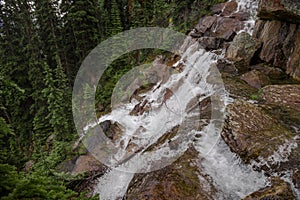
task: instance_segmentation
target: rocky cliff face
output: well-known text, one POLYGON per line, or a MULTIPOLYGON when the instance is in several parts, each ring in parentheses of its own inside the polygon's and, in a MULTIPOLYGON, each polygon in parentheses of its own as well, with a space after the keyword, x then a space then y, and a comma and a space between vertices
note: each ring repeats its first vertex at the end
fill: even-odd
POLYGON ((259 6, 258 15, 259 19, 256 23, 255 27, 254 36, 256 38, 262 42, 262 47, 258 54, 258 58, 265 62, 274 66, 282 69, 289 75, 295 79, 300 81, 300 10, 300 1, 280 0, 261 0, 259 6))

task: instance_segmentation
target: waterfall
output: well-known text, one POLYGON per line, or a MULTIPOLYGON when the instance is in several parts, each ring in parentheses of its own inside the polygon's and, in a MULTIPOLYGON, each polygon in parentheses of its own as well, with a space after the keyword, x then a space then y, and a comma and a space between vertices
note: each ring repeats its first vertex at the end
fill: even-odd
MULTIPOLYGON (((219 55, 201 49, 199 43, 190 37, 187 37, 180 49, 181 59, 173 65, 174 70, 168 78, 156 82, 152 88, 141 95, 141 100, 134 99, 126 103, 115 103, 111 113, 100 118, 98 123, 102 123, 108 120, 119 124, 123 129, 123 134, 113 142, 118 150, 108 160, 114 167, 99 179, 94 191, 95 195, 99 193, 102 200, 109 200, 120 199, 125 195, 127 188, 135 173, 159 169, 171 163, 183 153, 192 143, 201 155, 201 166, 206 174, 214 180, 214 186, 218 189, 215 199, 240 199, 264 186, 267 179, 260 173, 253 171, 251 167, 243 164, 235 154, 231 153, 228 147, 220 138, 220 133, 225 106, 232 101, 227 94, 220 79, 220 75, 215 68, 216 61, 224 56, 224 51, 219 55), (210 123, 201 126, 194 117, 201 112, 192 103, 196 98, 196 103, 208 97, 215 99, 216 113, 212 113, 212 118, 210 123), (175 150, 166 141, 153 151, 147 151, 165 134, 171 131, 175 127, 179 127, 177 134, 172 140, 179 143, 175 150), (138 106, 144 110, 137 114, 129 114, 138 106), (201 134, 200 139, 194 136, 201 134), (219 81, 210 81, 214 79, 219 81)), ((245 24, 244 31, 252 34, 258 1, 237 0, 238 4, 238 11, 242 10, 250 13, 251 17, 245 24)), ((145 71, 145 65, 141 69, 129 72, 136 75, 141 71, 145 71)), ((124 79, 134 82, 129 73, 124 79)), ((159 64, 154 62, 149 68, 159 64)))

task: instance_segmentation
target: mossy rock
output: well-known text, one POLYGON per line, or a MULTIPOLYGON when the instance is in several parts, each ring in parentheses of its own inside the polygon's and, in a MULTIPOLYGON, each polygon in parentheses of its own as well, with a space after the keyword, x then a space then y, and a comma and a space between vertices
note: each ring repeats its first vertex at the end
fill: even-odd
POLYGON ((213 196, 216 192, 215 188, 211 185, 209 178, 206 176, 201 174, 201 170, 198 165, 198 152, 191 146, 179 159, 170 165, 164 168, 157 171, 151 172, 144 174, 136 174, 130 184, 126 195, 125 199, 130 200, 136 199, 141 200, 161 200, 178 199, 197 200, 201 200, 214 199, 213 196), (200 183, 199 177, 201 177, 201 181, 200 183))
POLYGON ((258 161, 260 157, 261 158, 266 159, 273 155, 274 152, 278 150, 279 147, 292 139, 294 135, 291 131, 284 126, 276 119, 267 114, 263 109, 258 106, 242 100, 238 100, 232 104, 227 107, 228 115, 223 128, 222 135, 224 141, 228 144, 232 151, 238 154, 246 163, 250 163, 250 161, 254 160, 258 161))

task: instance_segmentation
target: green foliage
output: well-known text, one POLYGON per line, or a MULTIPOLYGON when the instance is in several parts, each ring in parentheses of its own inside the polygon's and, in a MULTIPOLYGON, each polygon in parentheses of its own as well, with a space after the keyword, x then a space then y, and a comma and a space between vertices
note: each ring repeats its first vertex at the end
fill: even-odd
POLYGON ((71 190, 66 188, 63 181, 54 177, 48 176, 43 175, 39 173, 33 173, 29 174, 19 173, 16 170, 16 168, 7 164, 0 164, 0 187, 1 199, 5 200, 26 199, 42 199, 40 200, 49 199, 55 200, 60 199, 60 200, 75 199, 91 199, 77 193, 71 190))
POLYGON ((260 100, 260 97, 263 92, 263 89, 259 89, 257 93, 255 94, 250 95, 250 99, 253 100, 260 100))

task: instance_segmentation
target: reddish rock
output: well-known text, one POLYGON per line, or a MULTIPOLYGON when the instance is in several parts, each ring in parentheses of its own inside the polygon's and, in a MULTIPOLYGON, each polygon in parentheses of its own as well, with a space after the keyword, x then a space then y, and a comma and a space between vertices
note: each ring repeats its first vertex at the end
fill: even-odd
POLYGON ((271 78, 272 79, 281 79, 286 77, 285 73, 279 68, 271 67, 270 67, 266 64, 265 63, 261 63, 261 64, 250 66, 250 69, 253 70, 254 70, 254 69, 259 71, 265 74, 271 78))
POLYGON ((249 19, 250 15, 248 12, 237 12, 232 14, 228 17, 235 18, 241 21, 245 21, 249 19))
POLYGON ((269 78, 269 77, 257 70, 253 70, 251 71, 246 73, 241 76, 241 79, 248 83, 251 86, 257 89, 259 89, 264 86, 272 84, 269 78))
POLYGON ((212 13, 215 14, 219 14, 221 16, 229 16, 235 12, 237 8, 237 6, 238 6, 236 1, 230 1, 232 2, 228 2, 214 5, 212 9, 212 13))
POLYGON ((211 28, 214 23, 216 22, 217 18, 216 16, 206 16, 203 18, 201 18, 198 24, 195 28, 198 32, 203 33, 204 33, 211 28))
POLYGON ((294 196, 289 184, 277 177, 273 177, 271 181, 271 186, 266 187, 259 190, 249 195, 242 200, 265 200, 269 199, 283 200, 290 200, 295 199, 295 196, 294 196))
POLYGON ((265 22, 259 21, 256 25, 254 33, 254 37, 258 38, 263 44, 262 49, 259 56, 262 60, 272 64, 277 67, 285 67, 286 59, 282 58, 282 46, 284 41, 279 40, 283 40, 286 35, 283 33, 281 33, 281 30, 282 22, 278 21, 271 21, 265 22), (275 60, 278 60, 282 62, 280 63, 276 63, 275 65, 275 60), (257 29, 261 29, 259 34, 257 29))
POLYGON ((136 174, 130 184, 128 188, 127 193, 125 197, 126 200, 163 200, 170 199, 203 200, 213 199, 213 195, 216 191, 210 182, 209 178, 201 174, 201 169, 197 164, 198 156, 198 152, 194 148, 190 147, 177 161, 166 167, 162 169, 155 171, 143 174, 136 174))
POLYGON ((253 36, 262 42, 263 45, 259 54, 259 58, 264 61, 276 67, 281 68, 285 70, 287 74, 291 75, 294 79, 300 80, 300 26, 293 24, 288 23, 274 20, 272 21, 262 21, 260 20, 256 23, 254 31, 253 36))
POLYGON ((293 134, 276 119, 273 118, 268 114, 261 108, 245 101, 237 101, 227 107, 227 111, 228 115, 224 125, 223 130, 221 134, 223 139, 227 143, 231 150, 239 155, 241 159, 248 163, 252 160, 256 160, 260 157, 265 159, 269 157, 282 145, 293 137, 293 134))
POLYGON ((283 106, 295 110, 300 111, 300 85, 270 85, 263 88, 263 91, 261 96, 263 100, 264 100, 266 104, 270 104, 279 106, 283 106))
POLYGON ((291 75, 293 78, 300 81, 300 29, 298 25, 298 29, 295 34, 292 40, 294 41, 293 50, 289 45, 288 47, 288 43, 286 43, 286 47, 287 51, 289 48, 292 52, 288 58, 287 67, 287 74, 291 75))
POLYGON ((107 167, 101 163, 101 162, 96 159, 91 155, 83 155, 78 157, 75 163, 75 165, 72 171, 72 174, 74 174, 88 172, 100 172, 104 173, 106 171, 107 167))
POLYGON ((222 17, 218 17, 216 21, 211 28, 210 36, 219 38, 227 40, 232 40, 233 38, 239 30, 240 31, 243 27, 243 23, 237 19, 231 18, 222 17))
POLYGON ((259 4, 258 16, 262 19, 272 20, 276 20, 287 21, 293 23, 300 23, 300 3, 299 1, 289 0, 261 0, 259 4))

